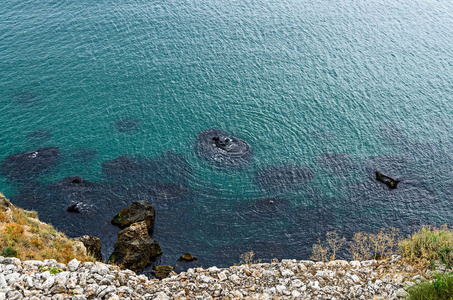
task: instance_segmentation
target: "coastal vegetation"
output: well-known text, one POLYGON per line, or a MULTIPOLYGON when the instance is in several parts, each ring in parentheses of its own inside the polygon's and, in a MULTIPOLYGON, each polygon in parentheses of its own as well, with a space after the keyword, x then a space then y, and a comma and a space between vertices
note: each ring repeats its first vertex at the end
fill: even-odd
POLYGON ((407 300, 446 300, 453 299, 453 271, 451 271, 453 264, 453 230, 446 225, 444 225, 439 228, 432 226, 423 226, 420 230, 405 238, 400 235, 398 229, 392 228, 383 228, 377 233, 368 233, 360 232, 355 234, 349 242, 345 238, 340 236, 336 231, 326 233, 326 237, 324 241, 319 240, 313 247, 311 259, 325 262, 337 259, 337 254, 342 250, 351 259, 355 260, 384 259, 399 255, 401 260, 421 269, 425 269, 430 268, 434 269, 443 264, 448 272, 435 274, 435 278, 429 281, 425 280, 419 282, 408 289, 407 300))
POLYGON ((86 254, 86 250, 82 243, 70 239, 50 225, 42 222, 38 218, 38 214, 33 211, 27 211, 13 205, 0 192, 0 255, 6 257, 16 257, 22 260, 35 260, 54 259, 58 262, 67 263, 75 258, 81 261, 94 261, 94 258, 86 254))

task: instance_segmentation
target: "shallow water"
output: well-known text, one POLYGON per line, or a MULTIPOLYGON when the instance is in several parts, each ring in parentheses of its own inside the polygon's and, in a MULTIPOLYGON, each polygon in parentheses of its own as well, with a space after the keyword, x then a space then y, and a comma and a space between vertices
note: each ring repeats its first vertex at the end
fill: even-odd
POLYGON ((135 200, 149 199, 155 206, 157 213, 154 235, 163 248, 163 254, 156 263, 174 264, 179 256, 188 251, 200 259, 198 264, 223 266, 238 262, 240 253, 253 249, 262 260, 274 258, 308 258, 313 242, 327 231, 337 229, 348 236, 357 230, 373 231, 383 226, 396 226, 406 233, 423 224, 449 223, 453 215, 450 203, 452 186, 453 40, 453 3, 446 1, 296 1, 97 1, 31 1, 5 0, 0 11, 0 160, 12 154, 58 146, 60 155, 56 166, 18 180, 10 180, 5 169, 0 177, 0 189, 18 205, 38 211, 42 220, 50 222, 70 236, 85 234, 97 235, 102 239, 104 257, 112 252, 118 229, 109 220, 121 209, 135 200), (235 170, 200 158, 195 151, 197 134, 212 128, 219 129, 247 142, 254 152, 247 165, 235 170), (91 183, 88 190, 67 190, 56 183, 69 176, 79 176, 91 183), (375 169, 402 181, 395 191, 374 180, 375 169), (75 201, 83 201, 87 210, 77 215, 66 212, 66 206, 75 201), (270 205, 266 199, 280 200, 270 205))

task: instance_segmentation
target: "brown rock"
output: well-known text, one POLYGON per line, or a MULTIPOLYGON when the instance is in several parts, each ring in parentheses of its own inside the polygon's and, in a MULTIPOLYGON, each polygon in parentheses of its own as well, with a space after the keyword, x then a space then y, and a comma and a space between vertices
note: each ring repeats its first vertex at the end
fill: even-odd
POLYGON ((153 275, 160 279, 166 278, 172 273, 174 269, 172 266, 167 265, 163 265, 161 266, 154 266, 152 271, 151 272, 153 275))
POLYGON ((118 239, 115 245, 114 250, 110 257, 109 261, 134 271, 142 270, 151 260, 151 259, 156 257, 162 253, 161 248, 158 242, 149 236, 145 221, 137 222, 122 230, 118 234, 118 239))
POLYGON ((145 221, 147 227, 151 232, 155 218, 155 210, 149 201, 143 200, 134 202, 127 208, 122 209, 112 220, 111 223, 118 226, 122 228, 129 226, 134 223, 138 222, 145 221))
POLYGON ((79 241, 83 243, 87 250, 87 254, 93 256, 96 260, 101 262, 103 261, 103 257, 101 251, 101 241, 99 238, 92 236, 85 235, 80 237, 74 238, 74 240, 79 241))
POLYGON ((178 260, 179 261, 184 261, 189 262, 197 260, 197 258, 192 256, 190 253, 186 253, 182 255, 178 260))

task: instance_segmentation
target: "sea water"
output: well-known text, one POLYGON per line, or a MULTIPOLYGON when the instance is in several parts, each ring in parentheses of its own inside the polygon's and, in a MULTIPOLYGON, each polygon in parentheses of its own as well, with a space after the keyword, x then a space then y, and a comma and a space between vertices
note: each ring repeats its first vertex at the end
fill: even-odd
POLYGON ((343 1, 309 0, 290 1, 142 0, 99 1, 3 0, 0 13, 0 161, 12 154, 57 146, 61 155, 56 166, 31 178, 12 180, 3 173, 0 178, 0 190, 16 204, 39 212, 41 220, 49 222, 72 237, 85 234, 101 237, 105 258, 112 252, 119 228, 110 224, 111 217, 135 200, 148 200, 157 208, 153 236, 162 246, 163 254, 154 264, 174 264, 179 256, 188 251, 200 259, 198 264, 224 266, 238 262, 240 254, 252 250, 263 260, 274 258, 308 258, 314 242, 328 231, 336 230, 347 237, 358 231, 376 232, 380 227, 393 226, 408 234, 423 224, 438 225, 451 222, 453 215, 452 202, 453 40, 453 5, 452 1, 349 0, 343 1), (247 165, 240 168, 224 168, 212 164, 195 153, 197 134, 212 127, 247 141, 254 154, 247 165), (94 191, 83 193, 58 188, 58 182, 69 176, 78 176, 95 185, 94 191), (113 176, 106 171, 105 164, 121 156, 138 161, 139 167, 113 176), (376 169, 401 181, 394 191, 375 180, 376 169), (79 214, 66 212, 66 207, 75 199, 86 201, 86 210, 79 214), (298 168, 309 169, 314 176, 306 180, 291 175, 298 168))

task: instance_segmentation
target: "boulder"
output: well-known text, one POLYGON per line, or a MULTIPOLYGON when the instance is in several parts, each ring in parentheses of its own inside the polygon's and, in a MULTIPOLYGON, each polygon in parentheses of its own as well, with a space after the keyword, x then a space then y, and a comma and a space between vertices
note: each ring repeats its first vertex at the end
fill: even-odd
POLYGON ((152 271, 151 272, 153 275, 160 279, 163 279, 169 277, 169 275, 173 272, 174 268, 172 266, 166 265, 162 265, 160 266, 154 266, 152 271))
POLYGON ((134 223, 144 221, 149 231, 152 230, 155 218, 155 210, 149 201, 143 200, 134 202, 127 208, 122 209, 112 220, 111 223, 120 227, 123 228, 127 227, 134 223))
POLYGON ((152 259, 160 255, 162 252, 161 248, 158 242, 150 237, 147 228, 145 221, 137 222, 122 230, 118 234, 118 239, 114 247, 114 250, 109 259, 109 261, 126 268, 136 271, 142 270, 152 259))
POLYGON ((96 260, 101 262, 103 261, 103 257, 101 251, 101 240, 97 237, 85 235, 80 237, 74 238, 74 240, 79 241, 83 243, 87 250, 87 254, 92 255, 96 260))
POLYGON ((179 261, 184 261, 189 262, 197 260, 197 258, 193 256, 189 253, 186 253, 182 255, 178 260, 179 261))

